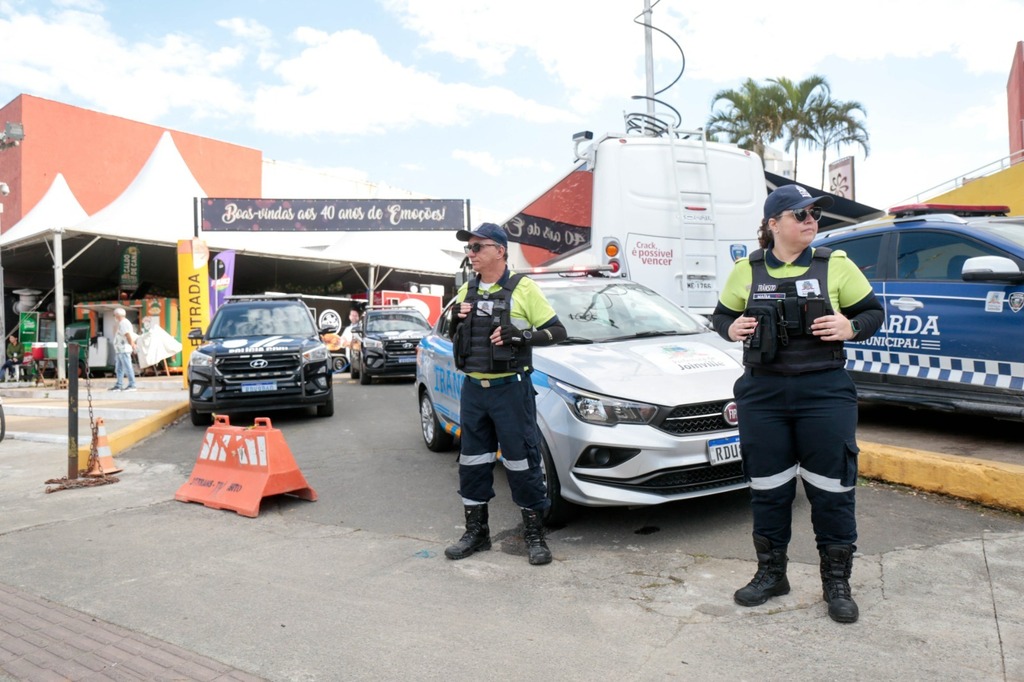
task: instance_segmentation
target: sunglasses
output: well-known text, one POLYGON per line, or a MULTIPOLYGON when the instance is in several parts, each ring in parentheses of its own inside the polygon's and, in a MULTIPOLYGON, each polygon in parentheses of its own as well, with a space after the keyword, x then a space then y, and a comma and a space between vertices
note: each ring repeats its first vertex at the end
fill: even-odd
POLYGON ((476 243, 465 246, 464 249, 465 253, 478 253, 485 247, 490 246, 494 246, 496 247, 500 245, 494 243, 476 243))
POLYGON ((804 222, 809 215, 816 221, 820 219, 823 210, 819 207, 815 206, 814 207, 797 209, 792 211, 791 212, 797 222, 804 222))

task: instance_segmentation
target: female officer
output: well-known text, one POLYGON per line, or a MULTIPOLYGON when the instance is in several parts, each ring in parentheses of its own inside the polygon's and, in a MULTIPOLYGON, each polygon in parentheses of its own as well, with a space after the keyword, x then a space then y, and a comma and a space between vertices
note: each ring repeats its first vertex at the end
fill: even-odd
POLYGON ((817 233, 821 210, 834 204, 830 196, 813 197, 801 186, 787 184, 768 195, 757 237, 761 248, 736 263, 725 285, 712 319, 716 330, 725 339, 744 342, 744 374, 735 384, 744 472, 750 483, 753 518, 753 539, 759 567, 753 579, 733 596, 739 605, 754 606, 790 591, 786 570, 797 475, 803 480, 820 557, 823 596, 833 620, 847 624, 858 620, 858 607, 852 598, 849 583, 857 536, 855 515, 857 394, 845 367, 844 341, 869 339, 883 323, 883 310, 865 277, 844 252, 809 246, 817 233))

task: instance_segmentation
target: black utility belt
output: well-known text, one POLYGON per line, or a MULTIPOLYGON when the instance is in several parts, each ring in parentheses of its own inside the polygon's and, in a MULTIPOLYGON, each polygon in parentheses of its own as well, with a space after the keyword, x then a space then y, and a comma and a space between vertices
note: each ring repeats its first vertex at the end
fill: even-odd
POLYGON ((746 371, 753 377, 773 377, 796 376, 805 376, 837 371, 844 370, 844 367, 837 367, 799 372, 785 372, 768 370, 764 368, 750 367, 745 367, 746 371))
POLYGON ((488 379, 480 379, 466 375, 466 379, 475 384, 485 388, 494 387, 510 383, 523 381, 523 374, 518 373, 510 376, 488 379))

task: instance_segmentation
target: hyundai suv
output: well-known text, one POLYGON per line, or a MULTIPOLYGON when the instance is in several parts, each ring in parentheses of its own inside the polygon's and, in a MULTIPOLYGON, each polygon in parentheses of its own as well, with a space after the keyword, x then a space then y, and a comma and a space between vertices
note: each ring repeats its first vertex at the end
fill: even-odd
POLYGON ((316 330, 311 311, 299 295, 232 296, 218 309, 205 334, 196 329, 187 336, 204 342, 191 353, 188 365, 189 402, 191 422, 196 426, 210 425, 212 413, 263 411, 313 406, 318 417, 331 417, 334 413, 332 377, 329 352, 319 335, 330 330, 316 330))
MULTIPOLYGON (((532 381, 535 388, 541 451, 549 501, 549 523, 564 520, 575 510, 573 504, 587 506, 644 506, 741 489, 747 485, 743 477, 733 385, 742 372, 738 345, 725 342, 702 322, 657 293, 637 283, 597 271, 532 275, 568 331, 568 339, 559 345, 534 348, 532 381)), ((429 450, 449 450, 460 433, 460 396, 464 375, 455 368, 449 334, 451 304, 421 343, 416 368, 416 390, 423 438, 429 450)))
POLYGON ((430 331, 430 325, 420 311, 412 306, 370 306, 365 309, 362 320, 352 328, 351 364, 350 371, 352 379, 358 378, 361 385, 369 385, 374 378, 413 378, 416 371, 416 350, 421 338, 430 331))
POLYGON ((1005 217, 1008 207, 916 204, 889 209, 894 216, 819 235, 813 244, 845 251, 865 274, 885 308, 885 324, 874 337, 860 342, 846 342, 847 364, 862 400, 937 410, 986 415, 1010 420, 1024 420, 1024 245, 1024 217, 1005 217))

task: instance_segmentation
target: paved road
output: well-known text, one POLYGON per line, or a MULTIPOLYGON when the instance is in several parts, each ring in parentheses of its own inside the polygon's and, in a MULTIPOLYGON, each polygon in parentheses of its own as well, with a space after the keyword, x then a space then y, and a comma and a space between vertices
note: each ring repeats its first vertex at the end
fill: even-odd
POLYGON ((496 550, 459 562, 446 561, 440 552, 461 531, 454 453, 434 454, 422 447, 411 384, 391 383, 364 387, 339 381, 335 418, 272 415, 319 501, 267 498, 257 519, 172 500, 192 469, 204 431, 182 422, 119 456, 121 482, 98 488, 43 494, 43 471, 63 466, 63 450, 7 441, 0 450, 0 584, 30 599, 43 600, 245 674, 273 680, 522 679, 554 675, 564 680, 886 679, 1024 680, 1024 524, 1019 516, 885 485, 865 484, 858 489, 861 538, 852 582, 863 616, 858 624, 843 627, 829 620, 821 596, 806 501, 798 500, 791 558, 792 594, 751 610, 735 606, 730 594, 754 572, 746 495, 739 493, 650 508, 589 510, 549 537, 556 561, 547 567, 529 567, 522 554, 520 521, 501 478, 491 516, 496 550))

